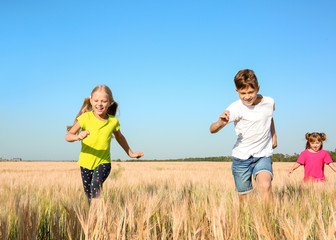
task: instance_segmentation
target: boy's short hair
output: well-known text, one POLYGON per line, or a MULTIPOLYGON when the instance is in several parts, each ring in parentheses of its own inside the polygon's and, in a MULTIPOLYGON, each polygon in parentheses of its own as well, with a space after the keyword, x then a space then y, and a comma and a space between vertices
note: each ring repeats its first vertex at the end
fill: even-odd
POLYGON ((247 69, 243 69, 245 70, 240 70, 236 75, 234 79, 235 84, 237 89, 243 89, 249 86, 254 89, 258 89, 258 85, 259 86, 257 78, 253 70, 247 69))

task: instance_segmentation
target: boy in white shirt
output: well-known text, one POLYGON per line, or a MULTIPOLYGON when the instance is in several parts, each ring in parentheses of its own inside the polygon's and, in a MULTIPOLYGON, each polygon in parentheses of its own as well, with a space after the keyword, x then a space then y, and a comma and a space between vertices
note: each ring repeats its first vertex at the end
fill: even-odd
POLYGON ((258 84, 257 78, 252 70, 246 69, 238 72, 234 79, 236 90, 240 99, 232 103, 219 118, 217 122, 210 125, 210 133, 216 133, 229 123, 234 121, 236 135, 238 136, 237 141, 232 150, 233 161, 232 166, 232 172, 234 177, 236 189, 239 195, 240 200, 244 200, 248 192, 252 191, 252 174, 257 184, 259 192, 262 198, 267 201, 271 196, 271 182, 273 177, 272 162, 272 157, 273 150, 277 145, 275 129, 273 120, 274 100, 270 97, 264 97, 258 93, 260 88, 258 84))

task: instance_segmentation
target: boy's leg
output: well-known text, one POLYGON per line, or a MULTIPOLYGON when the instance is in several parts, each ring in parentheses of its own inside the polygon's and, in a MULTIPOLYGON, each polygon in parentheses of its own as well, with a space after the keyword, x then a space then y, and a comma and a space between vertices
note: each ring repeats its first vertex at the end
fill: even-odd
POLYGON ((109 163, 105 164, 102 164, 95 168, 93 172, 91 188, 92 198, 98 198, 102 187, 103 182, 107 179, 111 170, 111 164, 109 163))
POLYGON ((247 194, 238 194, 239 198, 239 201, 243 203, 244 202, 245 202, 247 198, 247 194))
POLYGON ((252 175, 251 160, 250 158, 246 160, 242 160, 234 157, 233 159, 232 166, 232 175, 233 173, 236 189, 237 193, 238 192, 240 201, 244 201, 246 198, 248 193, 253 190, 252 183, 252 175))
POLYGON ((271 157, 262 157, 257 160, 253 172, 258 188, 258 190, 262 198, 266 201, 268 201, 271 197, 271 187, 272 187, 271 183, 273 178, 272 159, 271 157))
POLYGON ((257 174, 256 179, 258 190, 263 200, 267 201, 270 200, 271 196, 271 187, 272 175, 268 172, 264 171, 257 174))

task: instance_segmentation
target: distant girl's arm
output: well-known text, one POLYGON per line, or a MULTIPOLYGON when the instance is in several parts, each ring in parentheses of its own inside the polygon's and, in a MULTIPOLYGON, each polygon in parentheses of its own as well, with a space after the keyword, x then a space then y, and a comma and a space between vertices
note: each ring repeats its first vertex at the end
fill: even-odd
POLYGON ((87 137, 88 134, 89 136, 89 131, 81 131, 78 135, 77 133, 81 128, 81 127, 78 121, 72 126, 72 127, 66 135, 65 138, 65 140, 69 142, 73 142, 76 141, 81 140, 87 137))
POLYGON ((210 128, 210 132, 212 133, 216 133, 221 130, 224 126, 226 126, 229 120, 230 112, 231 111, 225 110, 222 115, 221 114, 217 122, 211 124, 210 128))
POLYGON ((300 168, 301 164, 296 162, 296 164, 295 162, 292 168, 289 172, 289 174, 292 174, 294 170, 296 170, 299 166, 300 168))
POLYGON ((272 145, 273 149, 277 147, 277 136, 275 131, 275 127, 273 118, 272 117, 271 124, 271 130, 270 128, 271 132, 272 140, 272 145))
POLYGON ((128 144, 126 139, 120 131, 119 129, 118 131, 114 132, 114 135, 116 139, 119 144, 124 150, 131 158, 141 158, 144 154, 141 152, 132 152, 128 144))
POLYGON ((334 171, 335 173, 336 171, 336 165, 335 167, 334 163, 331 163, 327 165, 334 171))

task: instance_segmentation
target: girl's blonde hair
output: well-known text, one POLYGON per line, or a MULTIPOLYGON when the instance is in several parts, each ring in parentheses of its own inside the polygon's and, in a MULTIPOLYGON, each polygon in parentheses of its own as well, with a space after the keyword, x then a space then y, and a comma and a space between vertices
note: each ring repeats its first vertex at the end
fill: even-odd
POLYGON ((324 133, 320 133, 314 132, 312 133, 306 133, 306 135, 305 136, 307 141, 306 145, 306 149, 310 148, 310 144, 311 142, 315 142, 317 139, 317 141, 321 142, 321 147, 320 149, 324 148, 323 147, 323 140, 324 142, 327 138, 326 139, 326 134, 324 133))
POLYGON ((98 91, 104 91, 108 96, 109 100, 111 104, 107 111, 107 114, 115 116, 118 108, 118 103, 114 101, 113 97, 112 92, 108 86, 104 85, 97 85, 92 91, 90 97, 85 98, 82 106, 79 112, 76 117, 74 122, 72 126, 67 126, 67 130, 68 132, 77 121, 77 118, 81 115, 86 112, 92 111, 92 106, 90 100, 93 94, 94 93, 98 91))

